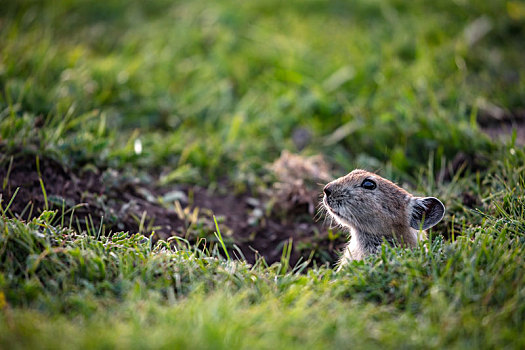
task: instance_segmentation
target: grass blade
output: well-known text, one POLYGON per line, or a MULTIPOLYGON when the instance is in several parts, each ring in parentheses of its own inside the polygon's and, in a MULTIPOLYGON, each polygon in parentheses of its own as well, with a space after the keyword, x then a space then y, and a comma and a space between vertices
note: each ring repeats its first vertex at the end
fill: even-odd
POLYGON ((226 256, 228 261, 230 261, 231 260, 228 252, 225 245, 219 228, 215 215, 213 215, 213 217, 216 229, 215 235, 221 244, 221 245, 226 256))

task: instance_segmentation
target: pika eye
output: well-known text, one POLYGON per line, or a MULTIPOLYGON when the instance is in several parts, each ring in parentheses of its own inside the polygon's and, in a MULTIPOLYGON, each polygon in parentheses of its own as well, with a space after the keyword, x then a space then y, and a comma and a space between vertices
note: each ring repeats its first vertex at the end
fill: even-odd
POLYGON ((360 186, 368 190, 374 190, 376 187, 376 183, 373 181, 369 179, 365 179, 360 186))

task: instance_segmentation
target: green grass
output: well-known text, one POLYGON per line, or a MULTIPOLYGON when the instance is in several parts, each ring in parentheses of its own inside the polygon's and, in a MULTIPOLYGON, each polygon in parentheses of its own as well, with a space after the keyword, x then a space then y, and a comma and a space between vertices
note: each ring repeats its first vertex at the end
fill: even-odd
POLYGON ((525 6, 520 1, 436 1, 432 2, 378 1, 151 1, 4 1, 0 8, 0 166, 9 168, 12 154, 24 153, 54 159, 76 171, 111 168, 166 187, 172 184, 198 184, 217 189, 225 183, 257 195, 272 187, 272 175, 267 166, 285 149, 306 155, 323 154, 334 168, 334 178, 358 166, 378 171, 416 193, 437 196, 448 206, 445 221, 436 227, 427 246, 413 251, 385 247, 380 255, 352 264, 338 274, 328 265, 303 264, 288 267, 290 246, 284 246, 282 262, 269 266, 261 259, 254 266, 224 257, 225 246, 217 224, 217 244, 192 246, 179 239, 153 244, 148 235, 100 232, 98 228, 69 225, 69 212, 44 210, 38 218, 26 221, 13 218, 6 209, 11 199, 2 196, 0 226, 0 348, 521 348, 525 347, 525 150, 513 140, 497 144, 482 133, 476 119, 493 104, 512 114, 522 109, 525 96, 525 6), (462 171, 453 172, 451 181, 440 175, 460 153, 475 160, 462 171), (303 129, 311 135, 303 148, 292 137, 303 129), (464 203, 466 194, 476 199, 475 206, 464 203))
POLYGON ((185 244, 171 245, 163 241, 154 246, 144 236, 120 234, 99 238, 50 224, 58 219, 49 211, 28 223, 2 218, 0 222, 2 313, 0 320, 0 342, 3 348, 48 347, 59 348, 82 347, 156 348, 171 347, 196 348, 232 348, 367 347, 478 348, 522 347, 525 343, 525 280, 525 263, 522 254, 525 247, 524 176, 513 171, 518 166, 524 167, 525 154, 521 151, 516 156, 507 156, 497 169, 501 176, 490 181, 492 211, 474 214, 482 218, 481 224, 465 226, 451 243, 437 236, 425 247, 412 251, 384 246, 381 255, 351 264, 339 273, 326 266, 304 269, 304 264, 289 272, 282 272, 281 263, 268 267, 261 261, 253 266, 220 257, 218 245, 205 252, 185 244))
POLYGON ((522 55, 523 17, 504 2, 441 2, 407 5, 402 2, 330 2, 315 1, 282 3, 261 1, 239 4, 227 1, 151 2, 111 1, 107 2, 64 1, 48 6, 32 1, 6 1, 1 25, 0 106, 3 110, 2 138, 8 140, 37 134, 41 149, 76 164, 90 163, 147 168, 169 164, 167 171, 176 171, 171 180, 215 181, 224 174, 239 182, 256 181, 253 177, 284 148, 295 149, 290 137, 297 128, 307 128, 314 136, 307 153, 325 152, 346 170, 354 166, 387 166, 396 177, 407 176, 428 160, 428 152, 434 152, 437 166, 454 157, 458 149, 470 154, 490 148, 486 139, 478 134, 472 118, 483 103, 492 103, 511 110, 520 107, 524 89, 522 55), (492 30, 471 45, 464 30, 479 18, 486 18, 492 30), (141 139, 144 151, 139 157, 133 151, 134 139, 141 139), (34 130, 34 118, 39 116, 46 128, 34 130))

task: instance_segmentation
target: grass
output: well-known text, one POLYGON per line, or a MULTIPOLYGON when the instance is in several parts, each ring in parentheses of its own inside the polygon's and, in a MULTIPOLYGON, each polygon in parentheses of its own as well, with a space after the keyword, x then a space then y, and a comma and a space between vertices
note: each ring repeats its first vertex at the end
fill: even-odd
POLYGON ((358 2, 354 5, 338 2, 328 5, 309 0, 306 5, 257 2, 236 6, 229 2, 142 3, 114 1, 93 6, 90 1, 60 2, 48 7, 35 2, 6 2, 1 41, 3 51, 0 77, 4 115, 2 138, 11 140, 37 133, 41 149, 55 153, 65 161, 148 168, 170 164, 171 181, 195 179, 198 171, 200 182, 215 181, 223 174, 240 182, 255 181, 252 174, 277 156, 283 148, 295 148, 290 136, 302 127, 314 134, 308 153, 327 152, 343 167, 388 165, 396 177, 409 175, 434 152, 439 167, 444 157, 450 161, 458 149, 470 154, 489 148, 488 141, 479 135, 472 120, 480 106, 489 102, 512 110, 520 106, 523 87, 521 56, 523 46, 520 35, 522 17, 516 19, 504 2, 415 4, 409 8, 398 2, 358 2), (470 43, 463 32, 477 19, 487 17, 492 29, 475 43, 470 43), (137 138, 144 147, 139 157, 132 149, 137 138), (33 130, 34 115, 46 126, 43 130, 33 130))
POLYGON ((286 271, 278 264, 268 267, 260 261, 254 266, 220 257, 218 244, 206 252, 183 244, 174 246, 162 241, 153 246, 145 236, 120 234, 96 239, 88 234, 53 225, 57 220, 52 212, 47 212, 27 223, 5 217, 0 221, 3 313, 1 319, 1 345, 6 348, 45 346, 54 348, 103 346, 127 348, 160 347, 209 348, 259 348, 338 347, 351 345, 358 348, 403 346, 433 348, 520 347, 524 345, 525 295, 525 263, 522 257, 525 241, 523 201, 525 178, 514 171, 516 165, 523 164, 525 154, 521 150, 518 156, 506 157, 499 169, 502 178, 491 180, 491 193, 507 187, 512 193, 499 194, 492 198, 493 211, 475 214, 483 217, 480 225, 467 225, 451 243, 437 236, 424 248, 412 251, 384 246, 381 255, 351 265, 339 273, 326 266, 286 271))
POLYGON ((525 344, 525 262, 525 151, 515 138, 501 144, 484 135, 476 119, 497 107, 507 115, 517 115, 523 107, 525 84, 524 45, 525 8, 520 1, 437 1, 426 3, 396 1, 174 1, 57 1, 51 2, 3 1, 0 17, 0 164, 7 169, 2 188, 0 231, 0 348, 401 348, 523 348, 525 344), (215 221, 216 243, 191 245, 179 238, 153 243, 144 213, 140 220, 140 233, 105 232, 102 225, 76 225, 72 210, 50 210, 52 201, 38 163, 39 182, 45 198, 45 208, 35 208, 36 218, 21 221, 8 210, 12 200, 4 196, 14 156, 28 153, 36 159, 52 158, 77 172, 109 169, 168 188, 174 184, 200 184, 219 191, 228 182, 235 190, 257 196, 272 187, 273 177, 267 166, 285 149, 307 155, 324 154, 338 177, 356 166, 378 171, 418 194, 435 195, 445 203, 448 213, 424 247, 411 251, 385 246, 380 255, 350 265, 341 272, 307 261, 289 267, 292 240, 284 244, 281 262, 268 266, 262 258, 253 265, 228 257, 219 221, 215 221), (458 154, 468 161, 458 169, 458 154))

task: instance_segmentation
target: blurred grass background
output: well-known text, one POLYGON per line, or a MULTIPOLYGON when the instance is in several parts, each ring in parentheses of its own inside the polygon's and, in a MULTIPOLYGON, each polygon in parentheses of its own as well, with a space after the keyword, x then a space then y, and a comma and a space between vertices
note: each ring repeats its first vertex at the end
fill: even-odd
POLYGON ((264 164, 276 158, 283 149, 326 154, 345 171, 356 166, 381 168, 393 177, 414 176, 432 153, 438 170, 460 151, 469 154, 490 151, 489 140, 478 132, 476 117, 480 107, 495 105, 510 111, 523 107, 524 83, 524 3, 507 1, 436 1, 431 3, 395 1, 163 1, 108 1, 4 1, 2 6, 0 75, 3 140, 16 142, 16 135, 34 134, 32 119, 39 118, 46 127, 39 134, 40 146, 79 166, 88 163, 176 170, 171 179, 187 181, 217 181, 220 177, 251 182, 264 164), (139 139, 144 149, 139 157, 133 150, 134 139, 139 139), (312 135, 294 143, 292 135, 312 135), (5 120, 7 114, 16 114, 16 121, 5 120))

